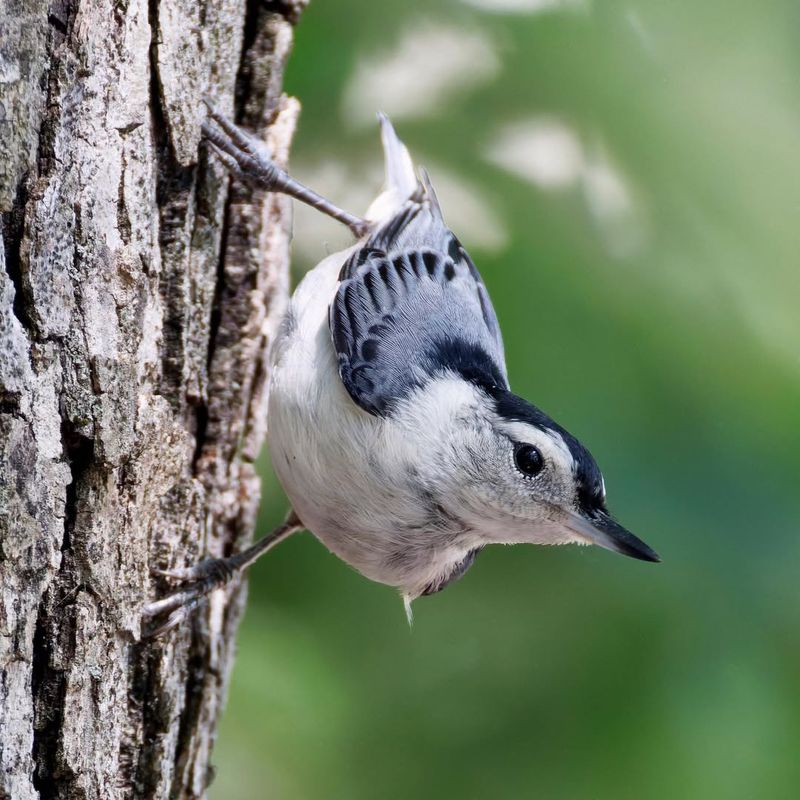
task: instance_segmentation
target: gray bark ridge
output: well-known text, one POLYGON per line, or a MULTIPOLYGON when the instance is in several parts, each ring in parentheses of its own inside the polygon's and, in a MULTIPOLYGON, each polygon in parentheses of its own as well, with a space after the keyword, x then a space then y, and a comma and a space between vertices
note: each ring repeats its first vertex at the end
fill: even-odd
POLYGON ((0 16, 0 615, 0 798, 198 798, 206 795, 216 726, 223 705, 245 590, 238 586, 216 593, 190 624, 155 642, 140 641, 140 606, 166 587, 153 580, 150 570, 183 567, 206 555, 224 555, 252 538, 260 486, 253 464, 264 437, 266 352, 287 300, 290 212, 286 199, 234 184, 199 142, 205 95, 265 138, 279 162, 286 160, 299 105, 281 93, 283 69, 302 2, 143 0, 8 0, 0 16))

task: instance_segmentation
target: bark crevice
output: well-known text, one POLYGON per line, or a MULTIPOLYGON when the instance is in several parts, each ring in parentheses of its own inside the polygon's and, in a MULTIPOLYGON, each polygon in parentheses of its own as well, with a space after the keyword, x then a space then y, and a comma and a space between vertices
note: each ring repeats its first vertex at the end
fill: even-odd
POLYGON ((31 687, 33 695, 37 700, 37 717, 33 727, 32 777, 33 785, 41 800, 49 800, 58 797, 59 786, 64 777, 59 767, 58 758, 59 737, 62 726, 66 684, 63 673, 52 669, 50 665, 52 650, 45 608, 43 603, 37 616, 33 640, 33 654, 31 687))
POLYGON ((14 292, 12 311, 24 330, 30 332, 32 328, 32 321, 28 316, 25 299, 22 268, 22 256, 21 251, 23 239, 25 210, 28 198, 27 179, 27 173, 18 183, 10 212, 4 215, 2 235, 4 250, 4 269, 11 282, 14 292))

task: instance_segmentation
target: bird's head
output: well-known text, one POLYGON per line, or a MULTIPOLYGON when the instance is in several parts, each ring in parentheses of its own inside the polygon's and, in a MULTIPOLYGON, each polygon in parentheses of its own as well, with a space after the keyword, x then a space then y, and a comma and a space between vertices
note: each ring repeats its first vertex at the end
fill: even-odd
POLYGON ((415 429, 424 430, 428 443, 424 448, 430 455, 426 477, 428 485, 436 487, 437 502, 479 536, 481 543, 592 544, 645 561, 661 560, 651 548, 619 524, 607 511, 604 479, 591 453, 573 436, 536 407, 505 389, 480 387, 454 377, 435 380, 424 391, 425 401, 415 403, 418 413, 425 415, 424 424, 419 420, 415 429))

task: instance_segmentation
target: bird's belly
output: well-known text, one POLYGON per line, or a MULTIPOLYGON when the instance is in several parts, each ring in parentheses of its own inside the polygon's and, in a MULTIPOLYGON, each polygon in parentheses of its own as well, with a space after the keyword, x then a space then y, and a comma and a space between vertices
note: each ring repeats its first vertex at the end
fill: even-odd
POLYGON ((462 559, 471 546, 457 531, 443 526, 429 500, 413 484, 413 453, 392 461, 391 475, 382 457, 390 446, 396 454, 398 447, 390 422, 361 410, 348 395, 340 379, 328 325, 328 306, 338 284, 339 264, 322 262, 297 288, 274 350, 268 413, 268 439, 274 469, 292 505, 305 526, 333 552, 369 579, 394 586, 412 595, 440 577, 452 564, 462 559))

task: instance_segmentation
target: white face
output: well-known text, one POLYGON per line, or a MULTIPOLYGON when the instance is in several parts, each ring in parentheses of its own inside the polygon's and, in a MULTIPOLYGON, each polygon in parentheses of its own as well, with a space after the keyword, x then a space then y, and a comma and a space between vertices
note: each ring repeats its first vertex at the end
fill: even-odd
POLYGON ((484 393, 463 381, 442 379, 418 393, 404 410, 406 430, 413 430, 416 440, 415 453, 428 485, 436 487, 438 497, 452 513, 465 521, 486 542, 558 544, 589 541, 564 524, 576 510, 577 498, 576 466, 569 448, 559 433, 524 422, 508 420, 500 416, 484 393))
POLYGON ((569 448, 559 433, 519 421, 508 421, 490 413, 480 426, 463 426, 460 437, 468 456, 461 461, 460 484, 469 490, 461 495, 472 516, 472 525, 478 524, 491 542, 555 544, 578 542, 586 543, 587 539, 565 525, 573 513, 577 513, 577 493, 576 466, 569 448))

